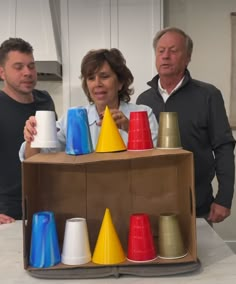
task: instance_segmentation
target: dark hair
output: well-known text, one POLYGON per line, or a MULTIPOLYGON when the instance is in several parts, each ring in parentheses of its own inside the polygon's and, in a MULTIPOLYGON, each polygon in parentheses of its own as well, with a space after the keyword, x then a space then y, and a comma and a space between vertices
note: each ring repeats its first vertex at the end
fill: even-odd
POLYGON ((5 62, 7 58, 8 53, 11 51, 18 51, 22 53, 31 54, 33 53, 33 49, 31 45, 27 42, 20 38, 8 38, 10 39, 6 40, 1 44, 0 49, 0 65, 4 65, 5 62))
POLYGON ((89 102, 93 102, 90 96, 86 81, 88 77, 92 75, 98 71, 106 61, 108 63, 115 74, 116 74, 119 81, 122 85, 122 89, 118 93, 118 98, 123 101, 128 102, 130 101, 130 97, 134 91, 130 86, 133 82, 133 75, 129 69, 126 65, 126 61, 123 56, 121 52, 115 48, 109 49, 111 50, 106 49, 102 49, 94 50, 89 51, 84 57, 81 64, 81 75, 80 77, 82 81, 82 87, 89 101, 89 102))
POLYGON ((185 43, 188 56, 191 58, 193 47, 193 42, 189 35, 188 35, 182 30, 176 27, 167 27, 157 32, 153 40, 153 47, 155 52, 156 48, 156 47, 159 40, 164 34, 168 32, 172 32, 177 33, 183 36, 185 40, 185 43))

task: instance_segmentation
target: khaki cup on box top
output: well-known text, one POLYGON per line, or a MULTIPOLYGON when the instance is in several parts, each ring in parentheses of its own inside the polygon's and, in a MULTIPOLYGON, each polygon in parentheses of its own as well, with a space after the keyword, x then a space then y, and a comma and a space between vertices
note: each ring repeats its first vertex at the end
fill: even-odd
POLYGON ((160 115, 159 120, 158 139, 157 146, 158 148, 167 149, 178 149, 182 148, 181 143, 179 128, 178 119, 178 114, 175 112, 161 112, 160 115))
POLYGON ((36 129, 37 133, 34 137, 34 141, 31 142, 31 147, 34 148, 56 148, 58 145, 57 133, 56 124, 56 119, 55 112, 53 111, 47 111, 41 110, 36 112, 35 116, 36 120, 36 129))
POLYGON ((91 254, 89 240, 86 220, 83 218, 71 218, 66 221, 65 231, 64 236, 63 247, 62 251, 61 262, 68 265, 79 265, 87 263, 91 260, 91 254))
POLYGON ((187 252, 185 248, 177 215, 174 213, 164 213, 166 214, 161 214, 159 218, 159 235, 158 233, 159 239, 159 256, 160 258, 169 259, 181 258, 185 256, 187 252))

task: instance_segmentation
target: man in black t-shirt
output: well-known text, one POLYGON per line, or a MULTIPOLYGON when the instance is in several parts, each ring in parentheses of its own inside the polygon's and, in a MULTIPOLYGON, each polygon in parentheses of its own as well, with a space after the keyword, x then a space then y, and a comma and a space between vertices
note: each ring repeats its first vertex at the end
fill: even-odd
POLYGON ((33 48, 29 43, 19 38, 10 38, 2 43, 0 47, 0 76, 4 83, 3 89, 0 92, 0 182, 0 224, 13 222, 14 220, 22 218, 22 203, 21 180, 21 163, 18 154, 20 147, 24 140, 23 134, 23 130, 25 123, 29 116, 35 115, 36 110, 55 110, 54 102, 50 96, 46 91, 41 91, 34 89, 37 81, 37 72, 35 67, 35 63, 33 55, 33 48))

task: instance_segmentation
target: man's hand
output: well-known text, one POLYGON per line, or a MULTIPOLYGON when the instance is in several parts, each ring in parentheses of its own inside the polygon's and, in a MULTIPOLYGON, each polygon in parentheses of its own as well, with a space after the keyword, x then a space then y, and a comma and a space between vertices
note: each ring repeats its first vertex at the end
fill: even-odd
POLYGON ((211 209, 208 217, 208 221, 210 221, 214 223, 218 223, 221 222, 231 214, 231 210, 218 204, 213 202, 211 206, 211 209))
POLYGON ((0 224, 6 224, 11 223, 15 221, 16 220, 11 217, 4 214, 0 214, 0 224))

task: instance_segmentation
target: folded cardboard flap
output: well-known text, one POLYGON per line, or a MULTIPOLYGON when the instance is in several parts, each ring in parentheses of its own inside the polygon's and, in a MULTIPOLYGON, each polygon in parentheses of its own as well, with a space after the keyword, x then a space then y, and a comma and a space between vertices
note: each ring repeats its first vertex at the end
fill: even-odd
MULTIPOLYGON (((129 218, 131 214, 143 212, 149 214, 156 246, 158 246, 158 215, 165 212, 174 212, 178 214, 183 237, 188 253, 186 257, 175 260, 156 259, 155 264, 197 263, 195 209, 194 181, 193 172, 193 153, 182 150, 163 150, 153 149, 153 150, 134 152, 127 151, 118 153, 95 153, 79 156, 69 156, 64 153, 38 154, 24 161, 22 167, 23 181, 24 219, 24 265, 26 270, 31 270, 28 264, 30 244, 32 217, 35 212, 48 210, 54 212, 56 221, 60 245, 62 247, 66 219, 74 217, 84 217, 87 221, 91 248, 93 252, 106 207, 110 209, 112 218, 123 247, 127 252, 127 239, 129 227, 129 218)), ((137 264, 128 262, 114 267, 127 266, 134 269, 137 264)), ((69 269, 73 267, 61 264, 51 269, 69 269)), ((93 268, 99 266, 89 262, 82 268, 93 268)))
POLYGON ((152 263, 147 265, 141 264, 137 264, 134 266, 126 265, 112 266, 91 267, 89 268, 81 266, 82 267, 72 267, 70 268, 66 267, 62 267, 59 269, 29 269, 27 270, 30 275, 34 277, 46 279, 81 279, 98 278, 102 278, 112 276, 117 278, 124 275, 146 277, 172 276, 177 274, 190 273, 197 270, 202 266, 199 260, 195 262, 190 262, 170 264, 162 264, 152 263))

